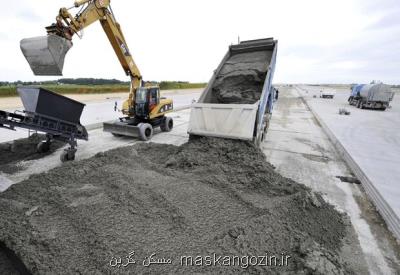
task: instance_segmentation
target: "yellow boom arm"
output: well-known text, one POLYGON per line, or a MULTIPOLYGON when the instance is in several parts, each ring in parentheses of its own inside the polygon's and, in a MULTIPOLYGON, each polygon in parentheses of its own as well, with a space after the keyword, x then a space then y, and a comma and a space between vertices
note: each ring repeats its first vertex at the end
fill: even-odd
POLYGON ((131 79, 131 86, 128 100, 123 103, 123 113, 129 115, 130 111, 134 105, 135 93, 136 89, 142 86, 142 77, 140 72, 133 59, 128 47, 120 26, 117 22, 110 6, 110 0, 82 0, 74 2, 74 7, 83 7, 82 11, 73 17, 67 8, 61 8, 57 17, 57 23, 47 27, 48 34, 54 34, 65 38, 72 41, 72 35, 77 34, 84 29, 93 23, 99 20, 117 56, 119 61, 125 72, 131 79))

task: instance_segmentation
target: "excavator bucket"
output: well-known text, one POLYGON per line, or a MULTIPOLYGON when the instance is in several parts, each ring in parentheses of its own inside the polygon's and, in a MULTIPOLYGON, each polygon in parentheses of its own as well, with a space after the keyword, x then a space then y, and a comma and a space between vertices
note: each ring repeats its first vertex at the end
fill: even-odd
POLYGON ((33 72, 35 75, 58 76, 62 75, 64 63, 65 56, 66 54, 72 46, 72 42, 66 39, 56 35, 46 35, 48 36, 29 38, 21 40, 20 45, 22 51, 33 72))

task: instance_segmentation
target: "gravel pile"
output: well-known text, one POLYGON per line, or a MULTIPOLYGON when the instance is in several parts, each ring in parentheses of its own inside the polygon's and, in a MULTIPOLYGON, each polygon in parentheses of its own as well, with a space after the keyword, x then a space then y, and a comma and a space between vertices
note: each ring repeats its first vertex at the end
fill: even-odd
POLYGON ((366 266, 359 250, 358 242, 348 218, 337 211, 318 194, 314 193, 308 188, 276 173, 273 166, 266 162, 263 153, 247 142, 210 138, 196 138, 179 147, 152 143, 115 149, 78 162, 69 163, 43 174, 31 176, 28 180, 14 185, 0 195, 0 242, 15 253, 29 271, 35 274, 108 273, 211 273, 252 273, 327 274, 367 273, 362 266, 366 266), (153 263, 147 267, 150 256, 155 253, 152 260, 159 259, 159 263, 153 263), (136 262, 128 261, 128 254, 133 251, 130 258, 136 262))
POLYGON ((252 104, 260 99, 265 78, 268 71, 269 61, 271 60, 272 52, 270 51, 255 51, 257 52, 242 53, 236 54, 230 57, 224 65, 216 79, 212 88, 212 92, 216 101, 213 103, 230 104, 252 104))

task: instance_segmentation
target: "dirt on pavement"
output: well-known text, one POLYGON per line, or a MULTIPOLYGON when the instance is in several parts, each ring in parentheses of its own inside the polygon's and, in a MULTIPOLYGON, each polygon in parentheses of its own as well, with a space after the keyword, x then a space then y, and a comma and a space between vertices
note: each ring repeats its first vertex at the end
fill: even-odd
POLYGON ((38 159, 46 156, 52 153, 66 144, 60 141, 55 140, 51 143, 49 151, 44 153, 37 153, 37 145, 42 141, 46 140, 45 135, 39 134, 33 134, 26 138, 20 139, 5 143, 0 143, 0 172, 11 174, 19 171, 23 169, 23 166, 19 164, 21 161, 25 161, 38 159))
POLYGON ((181 146, 148 143, 121 148, 98 154, 90 159, 65 164, 46 173, 32 176, 27 180, 12 186, 0 196, 0 241, 17 255, 29 271, 35 274, 154 273, 249 273, 326 274, 368 273, 357 239, 347 216, 337 211, 318 194, 306 187, 278 174, 265 158, 261 151, 248 142, 210 138, 196 138, 181 146), (163 260, 146 267, 150 256, 163 260), (127 255, 134 250, 135 263, 129 262, 127 255), (264 261, 266 255, 276 257, 272 262, 264 261), (343 251, 352 258, 343 257, 343 251))

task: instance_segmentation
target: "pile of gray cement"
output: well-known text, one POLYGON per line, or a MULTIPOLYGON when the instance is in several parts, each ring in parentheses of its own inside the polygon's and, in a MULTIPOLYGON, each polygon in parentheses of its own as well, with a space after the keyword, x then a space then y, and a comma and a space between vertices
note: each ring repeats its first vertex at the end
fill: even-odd
POLYGON ((197 138, 179 147, 159 144, 144 144, 115 149, 78 162, 67 163, 46 173, 32 176, 27 180, 13 186, 0 195, 0 242, 15 253, 29 271, 36 274, 160 273, 183 274, 196 273, 242 273, 331 274, 366 273, 358 243, 348 218, 337 211, 320 196, 306 187, 276 173, 260 151, 247 142, 209 138, 197 138), (148 259, 154 253, 153 260, 165 258, 164 262, 147 266, 148 259), (133 251, 135 263, 128 262, 128 254, 133 251), (219 256, 230 257, 230 262, 223 262, 219 256), (250 264, 246 265, 246 256, 253 256, 250 264), (272 266, 276 260, 284 266, 272 266), (264 259, 271 259, 267 267, 264 259), (189 256, 193 257, 193 263, 187 260, 189 256), (265 258, 266 254, 277 258, 265 258), (287 259, 287 265, 279 259, 287 259))
POLYGON ((231 56, 223 66, 216 79, 212 88, 213 98, 217 101, 214 103, 229 104, 252 104, 256 102, 260 99, 265 78, 268 71, 269 61, 271 60, 272 52, 270 51, 255 51, 257 52, 241 53, 231 56))
POLYGON ((50 150, 45 153, 37 153, 37 146, 41 141, 46 140, 45 135, 39 134, 33 134, 27 138, 19 139, 12 142, 0 144, 0 171, 8 174, 12 174, 22 169, 22 166, 18 165, 19 162, 24 161, 32 160, 41 158, 50 154, 57 150, 65 145, 65 143, 56 140, 51 143, 50 150))

